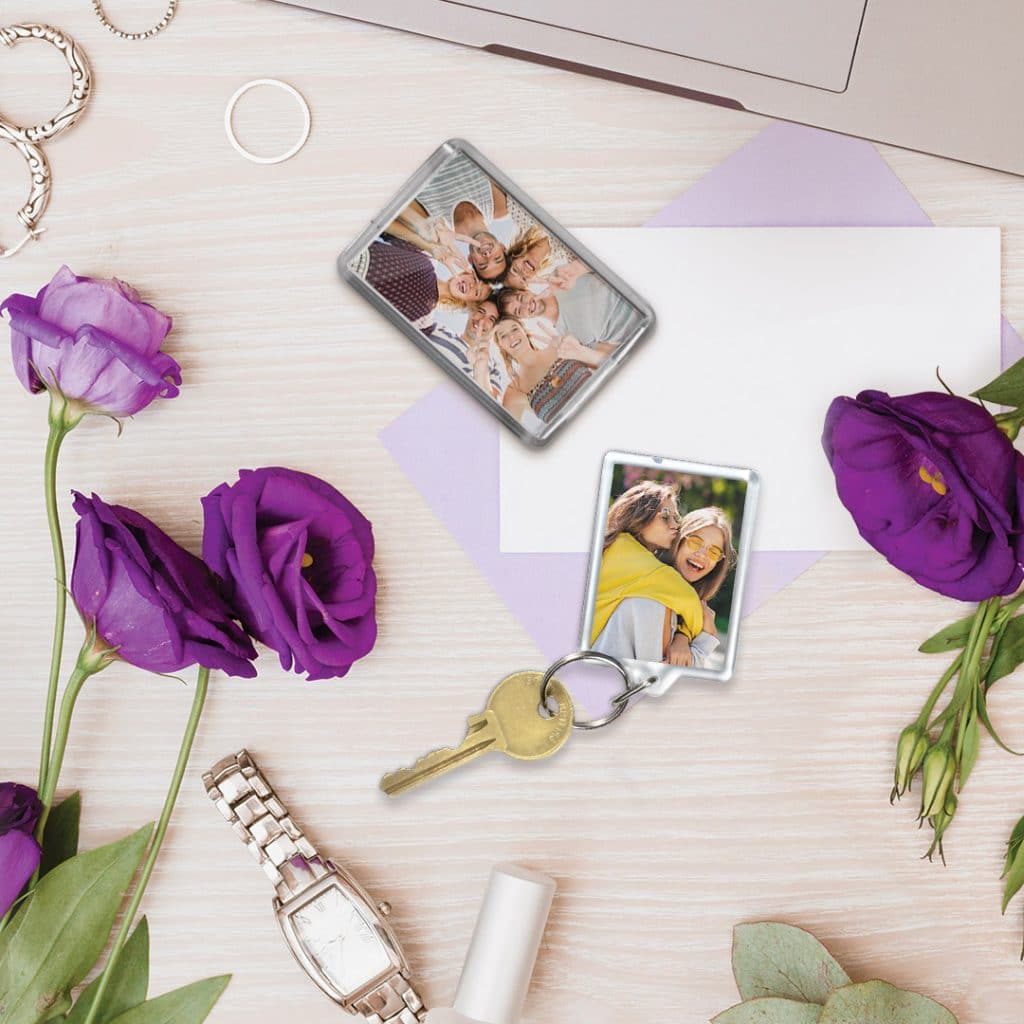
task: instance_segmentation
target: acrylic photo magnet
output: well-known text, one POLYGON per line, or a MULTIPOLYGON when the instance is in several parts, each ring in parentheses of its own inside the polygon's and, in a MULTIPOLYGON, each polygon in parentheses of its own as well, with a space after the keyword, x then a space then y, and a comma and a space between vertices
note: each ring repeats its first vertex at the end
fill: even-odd
POLYGON ((744 579, 749 558, 758 484, 757 474, 753 470, 701 464, 622 452, 609 452, 603 460, 580 646, 616 658, 651 696, 663 694, 683 675, 725 681, 732 675, 737 646, 744 579))
POLYGON ((653 325, 654 315, 648 304, 466 142, 456 139, 444 143, 413 176, 367 229, 338 259, 341 276, 398 326, 415 344, 527 444, 541 447, 582 408, 653 325))

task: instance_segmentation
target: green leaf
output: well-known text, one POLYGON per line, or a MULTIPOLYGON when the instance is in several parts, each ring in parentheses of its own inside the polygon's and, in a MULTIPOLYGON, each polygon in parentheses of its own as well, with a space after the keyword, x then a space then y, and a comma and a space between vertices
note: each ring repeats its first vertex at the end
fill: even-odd
MULTIPOLYGON (((115 1017, 143 1002, 147 995, 149 975, 149 935, 147 919, 142 917, 122 949, 114 967, 104 997, 104 1002, 94 1018, 94 1024, 106 1024, 115 1017)), ((101 976, 97 976, 81 994, 64 1024, 82 1024, 86 1018, 96 995, 101 976)))
POLYGON ((713 1018, 711 1024, 817 1024, 822 1009, 819 1005, 800 1001, 770 997, 752 999, 727 1009, 713 1018))
POLYGON ((733 935, 733 970, 740 996, 745 1000, 768 996, 822 1004, 835 988, 849 984, 850 979, 821 943, 809 933, 796 927, 774 922, 736 925, 733 935))
POLYGON ((59 864, 75 856, 78 850, 79 824, 81 806, 80 793, 74 792, 52 808, 46 824, 42 844, 43 850, 40 868, 40 876, 44 876, 59 864))
POLYGON ((1011 674, 1024 660, 1024 615, 1011 618, 1007 623, 997 650, 985 674, 987 687, 991 687, 997 680, 1011 674))
POLYGON ((1005 913, 1009 903, 1024 885, 1024 846, 1018 844, 1012 859, 1008 858, 1008 865, 1004 873, 1005 881, 1004 892, 1002 902, 1002 912, 1005 913))
POLYGON ((949 1010, 937 1002, 915 993, 902 990, 882 981, 870 981, 865 983, 850 985, 835 991, 826 1002, 819 1019, 819 1024, 957 1024, 956 1018, 949 1010))
POLYGON ((980 736, 981 732, 977 714, 972 706, 965 716, 958 741, 961 748, 960 753, 959 765, 958 790, 962 792, 968 778, 976 763, 980 748, 980 736))
POLYGON ((147 1001, 112 1019, 111 1024, 202 1024, 230 981, 231 975, 223 975, 196 982, 147 1001))
POLYGON ((1024 358, 1016 362, 992 381, 975 391, 972 395, 986 401, 1015 408, 1024 405, 1024 358))
POLYGON ((1024 816, 1018 822, 1012 832, 1007 845, 1007 853, 1003 872, 1001 877, 1005 877, 1016 857, 1018 851, 1024 843, 1024 816))
POLYGON ((56 1002, 47 1008, 44 1020, 47 1021, 58 1019, 63 1019, 63 1015, 71 1008, 71 997, 69 993, 64 993, 56 1002))
POLYGON ((84 978, 102 952, 123 898, 151 836, 153 825, 148 825, 133 834, 101 848, 79 854, 56 867, 41 880, 17 918, 16 927, 0 963, 0 1019, 6 1024, 33 1024, 48 1017, 48 1011, 84 978))
POLYGON ((974 613, 966 618, 956 621, 935 634, 920 645, 919 651, 923 653, 945 653, 955 649, 965 647, 975 618, 974 613))
POLYGON ((986 695, 983 693, 978 696, 977 707, 978 713, 981 720, 992 739, 1005 751, 1014 756, 1024 756, 1024 753, 1012 749, 1003 741, 995 729, 991 721, 987 710, 986 695))

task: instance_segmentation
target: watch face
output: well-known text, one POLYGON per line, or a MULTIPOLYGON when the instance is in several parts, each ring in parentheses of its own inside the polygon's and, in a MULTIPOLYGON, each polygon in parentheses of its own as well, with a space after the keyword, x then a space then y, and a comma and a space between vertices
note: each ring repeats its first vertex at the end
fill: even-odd
POLYGON ((327 980, 344 996, 349 996, 386 971, 393 963, 387 947, 340 888, 332 886, 289 915, 297 939, 305 953, 327 980))

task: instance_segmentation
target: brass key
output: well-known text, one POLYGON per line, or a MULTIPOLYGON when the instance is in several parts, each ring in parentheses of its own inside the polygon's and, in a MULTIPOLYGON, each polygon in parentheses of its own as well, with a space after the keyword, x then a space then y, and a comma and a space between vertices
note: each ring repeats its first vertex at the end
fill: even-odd
POLYGON ((562 747, 571 732, 574 715, 573 705, 567 689, 555 678, 548 683, 548 695, 558 703, 557 714, 546 716, 541 713, 541 686, 544 676, 542 672, 524 671, 510 675, 501 681, 489 696, 484 712, 469 717, 466 738, 456 748, 443 748, 427 754, 412 766, 387 774, 381 779, 380 788, 389 796, 396 796, 492 750, 497 750, 519 760, 538 760, 552 755, 562 747))

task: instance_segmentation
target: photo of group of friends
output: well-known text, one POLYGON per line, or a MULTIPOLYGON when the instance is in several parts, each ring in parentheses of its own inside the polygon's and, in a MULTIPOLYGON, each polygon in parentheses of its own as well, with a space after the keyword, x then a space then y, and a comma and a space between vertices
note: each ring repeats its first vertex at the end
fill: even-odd
POLYGON ((589 647, 618 659, 721 672, 724 666, 729 637, 739 615, 734 598, 736 566, 748 486, 747 480, 670 471, 619 463, 613 469, 610 492, 601 499, 607 501, 596 586, 592 594, 589 647))
POLYGON ((539 434, 557 418, 619 345, 633 338, 644 319, 643 314, 559 238, 537 222, 518 199, 501 187, 468 154, 456 149, 416 192, 415 196, 382 232, 351 260, 348 269, 384 298, 461 377, 506 411, 530 433, 539 434))

